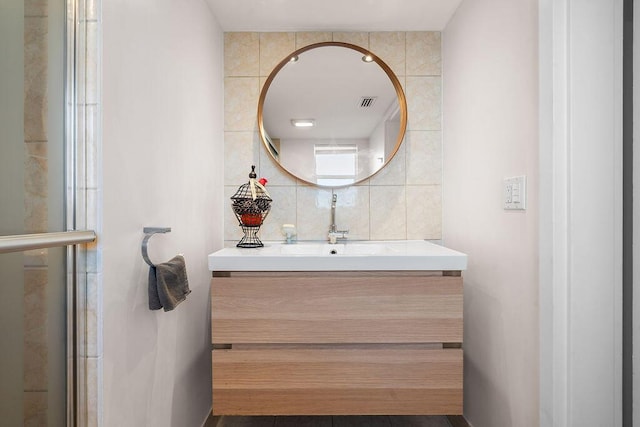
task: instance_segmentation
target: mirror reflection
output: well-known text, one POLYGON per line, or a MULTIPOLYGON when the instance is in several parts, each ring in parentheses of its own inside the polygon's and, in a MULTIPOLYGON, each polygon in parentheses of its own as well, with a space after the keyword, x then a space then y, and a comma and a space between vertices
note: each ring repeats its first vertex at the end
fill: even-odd
POLYGON ((386 64, 374 55, 359 47, 350 44, 329 42, 312 45, 296 51, 278 65, 268 78, 261 94, 258 112, 259 130, 265 146, 274 159, 288 172, 303 181, 325 187, 338 187, 354 184, 375 174, 391 160, 401 144, 406 126, 406 101, 399 82, 386 64))

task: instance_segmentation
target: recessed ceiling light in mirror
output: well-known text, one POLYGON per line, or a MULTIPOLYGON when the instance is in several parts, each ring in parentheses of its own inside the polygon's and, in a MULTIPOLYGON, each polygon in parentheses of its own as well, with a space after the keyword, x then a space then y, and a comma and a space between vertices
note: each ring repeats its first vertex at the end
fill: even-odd
POLYGON ((315 120, 311 119, 292 119, 291 122, 294 127, 302 128, 306 128, 315 126, 315 120))
POLYGON ((367 54, 363 56, 362 59, 363 62, 369 63, 373 62, 374 59, 372 55, 371 54, 367 54))

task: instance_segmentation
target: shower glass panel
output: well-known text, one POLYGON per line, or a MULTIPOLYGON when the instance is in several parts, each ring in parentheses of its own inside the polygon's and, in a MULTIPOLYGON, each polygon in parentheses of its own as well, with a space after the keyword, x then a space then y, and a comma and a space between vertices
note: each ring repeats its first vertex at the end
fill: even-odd
MULTIPOLYGON (((3 0, 0 4, 0 120, 0 236, 63 231, 65 214, 64 130, 65 2, 61 0, 3 0)), ((2 339, 0 364, 0 424, 10 426, 65 426, 67 418, 67 317, 66 246, 15 253, 0 254, 0 282, 3 294, 0 300, 0 331, 2 339)))

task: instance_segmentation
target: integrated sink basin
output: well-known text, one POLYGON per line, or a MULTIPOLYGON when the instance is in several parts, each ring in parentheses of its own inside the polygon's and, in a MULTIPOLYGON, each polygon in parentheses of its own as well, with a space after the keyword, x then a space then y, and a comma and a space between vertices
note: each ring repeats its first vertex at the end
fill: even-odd
MULTIPOLYGON (((320 256, 329 255, 351 255, 355 256, 374 255, 389 253, 398 252, 393 246, 378 242, 372 242, 368 243, 353 243, 333 244, 313 243, 291 244, 277 244, 270 246, 271 250, 278 251, 282 254, 295 256, 304 255, 316 255, 320 256)), ((265 252, 269 252, 268 248, 265 252)))
POLYGON ((277 242, 264 242, 265 247, 252 249, 232 247, 222 249, 207 256, 210 271, 357 271, 362 270, 369 271, 412 270, 416 271, 429 270, 466 270, 467 255, 433 243, 421 240, 400 240, 398 241, 357 241, 335 244, 329 244, 325 242, 299 242, 292 244, 277 242))

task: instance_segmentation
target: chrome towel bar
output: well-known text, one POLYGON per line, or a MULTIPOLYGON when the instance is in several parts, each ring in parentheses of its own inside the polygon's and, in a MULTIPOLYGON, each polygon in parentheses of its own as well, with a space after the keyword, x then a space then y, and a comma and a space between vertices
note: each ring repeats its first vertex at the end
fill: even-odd
POLYGON ((155 234, 160 233, 166 233, 171 231, 171 227, 144 227, 143 230, 145 236, 142 242, 142 247, 141 249, 143 258, 148 265, 152 267, 154 266, 153 262, 150 259, 148 255, 148 242, 151 237, 155 234))
POLYGON ((97 239, 95 231, 91 230, 77 230, 71 231, 43 233, 19 235, 0 236, 0 253, 21 252, 27 250, 63 246, 93 242, 97 239))

